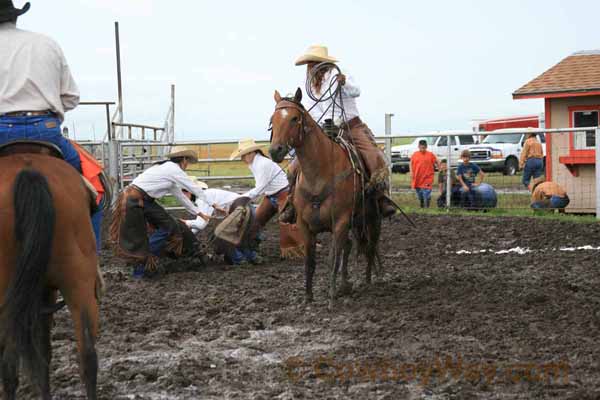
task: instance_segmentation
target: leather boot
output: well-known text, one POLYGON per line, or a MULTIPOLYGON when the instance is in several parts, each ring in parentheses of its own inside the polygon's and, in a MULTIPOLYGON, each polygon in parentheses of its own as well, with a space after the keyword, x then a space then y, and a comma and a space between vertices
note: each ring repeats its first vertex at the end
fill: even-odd
POLYGON ((390 217, 395 214, 396 210, 395 206, 392 202, 386 195, 382 194, 378 199, 378 202, 381 214, 384 218, 390 217))
POLYGON ((279 216, 279 221, 283 223, 292 224, 296 223, 296 212, 290 197, 288 197, 282 211, 281 212, 279 216))

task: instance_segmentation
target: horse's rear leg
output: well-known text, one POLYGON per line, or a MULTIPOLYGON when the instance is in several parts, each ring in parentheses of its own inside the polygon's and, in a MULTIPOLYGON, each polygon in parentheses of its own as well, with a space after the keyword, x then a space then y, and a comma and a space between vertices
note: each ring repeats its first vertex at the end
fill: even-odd
POLYGON ((80 371, 81 378, 86 388, 87 398, 91 400, 97 400, 97 383, 98 359, 95 346, 98 324, 98 307, 95 295, 95 286, 92 280, 92 284, 85 288, 87 290, 80 290, 64 296, 69 307, 74 324, 77 343, 77 347, 79 355, 80 371))
MULTIPOLYGON (((51 400, 50 383, 50 366, 52 357, 51 342, 51 330, 53 318, 52 314, 41 315, 41 327, 39 339, 39 348, 42 353, 44 362, 42 366, 42 370, 38 384, 43 400, 51 400)), ((45 309, 52 309, 56 301, 56 293, 52 290, 46 294, 45 309)))
POLYGON ((330 256, 330 266, 329 299, 329 310, 332 311, 334 307, 335 296, 337 292, 336 287, 337 273, 340 267, 340 264, 342 260, 342 252, 346 247, 349 240, 348 235, 348 227, 343 225, 336 230, 331 247, 330 256))
POLYGON ((16 393, 19 383, 18 371, 19 359, 15 346, 6 343, 1 350, 1 365, 0 365, 5 396, 6 400, 12 400, 16 399, 16 393))
POLYGON ((348 280, 348 265, 349 257, 351 253, 353 245, 352 240, 348 239, 344 247, 343 251, 341 269, 341 280, 342 278, 341 286, 338 292, 340 295, 351 293, 353 288, 352 284, 348 280))

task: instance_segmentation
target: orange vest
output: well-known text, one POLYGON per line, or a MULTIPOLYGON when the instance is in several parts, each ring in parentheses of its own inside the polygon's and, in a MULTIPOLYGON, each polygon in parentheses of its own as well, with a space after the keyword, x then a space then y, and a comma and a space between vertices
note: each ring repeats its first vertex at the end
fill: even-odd
POLYGON ((71 144, 74 146, 80 157, 83 176, 92 184, 98 193, 96 200, 96 204, 100 204, 105 191, 99 176, 103 171, 103 167, 93 156, 77 143, 70 139, 71 144))

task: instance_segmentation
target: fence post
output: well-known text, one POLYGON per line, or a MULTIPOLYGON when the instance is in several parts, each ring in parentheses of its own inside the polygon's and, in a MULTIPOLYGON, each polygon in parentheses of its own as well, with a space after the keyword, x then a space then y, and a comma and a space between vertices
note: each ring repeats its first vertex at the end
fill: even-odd
MULTIPOLYGON (((108 168, 109 174, 113 188, 113 193, 117 193, 120 187, 119 180, 120 182, 119 171, 119 164, 118 160, 119 156, 118 142, 115 136, 115 128, 113 124, 109 125, 108 146, 108 168)), ((116 202, 116 196, 112 199, 116 202)))
POLYGON ((447 135, 447 165, 446 188, 446 207, 448 212, 451 207, 451 178, 452 158, 451 141, 452 137, 447 135))
POLYGON ((596 163, 595 166, 596 188, 596 200, 595 198, 596 206, 596 218, 600 220, 600 127, 597 127, 595 131, 595 159, 596 163))
POLYGON ((385 113, 385 133, 386 137, 385 144, 385 152, 386 158, 388 162, 388 168, 389 172, 388 177, 388 184, 390 195, 391 197, 392 189, 392 168, 391 151, 392 143, 391 134, 392 136, 391 129, 391 118, 395 115, 391 113, 385 113))

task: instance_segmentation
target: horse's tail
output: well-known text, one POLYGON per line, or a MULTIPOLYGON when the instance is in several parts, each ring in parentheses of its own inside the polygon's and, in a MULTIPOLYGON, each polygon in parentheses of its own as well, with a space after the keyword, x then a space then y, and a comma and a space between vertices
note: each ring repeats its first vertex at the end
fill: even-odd
POLYGON ((34 377, 38 376, 40 366, 46 361, 40 348, 43 325, 42 311, 44 304, 46 274, 50 258, 55 224, 55 208, 47 179, 40 173, 28 167, 17 174, 13 188, 13 195, 15 216, 14 223, 14 232, 17 245, 17 251, 14 275, 7 289, 0 312, 0 339, 7 349, 23 360, 34 377))

